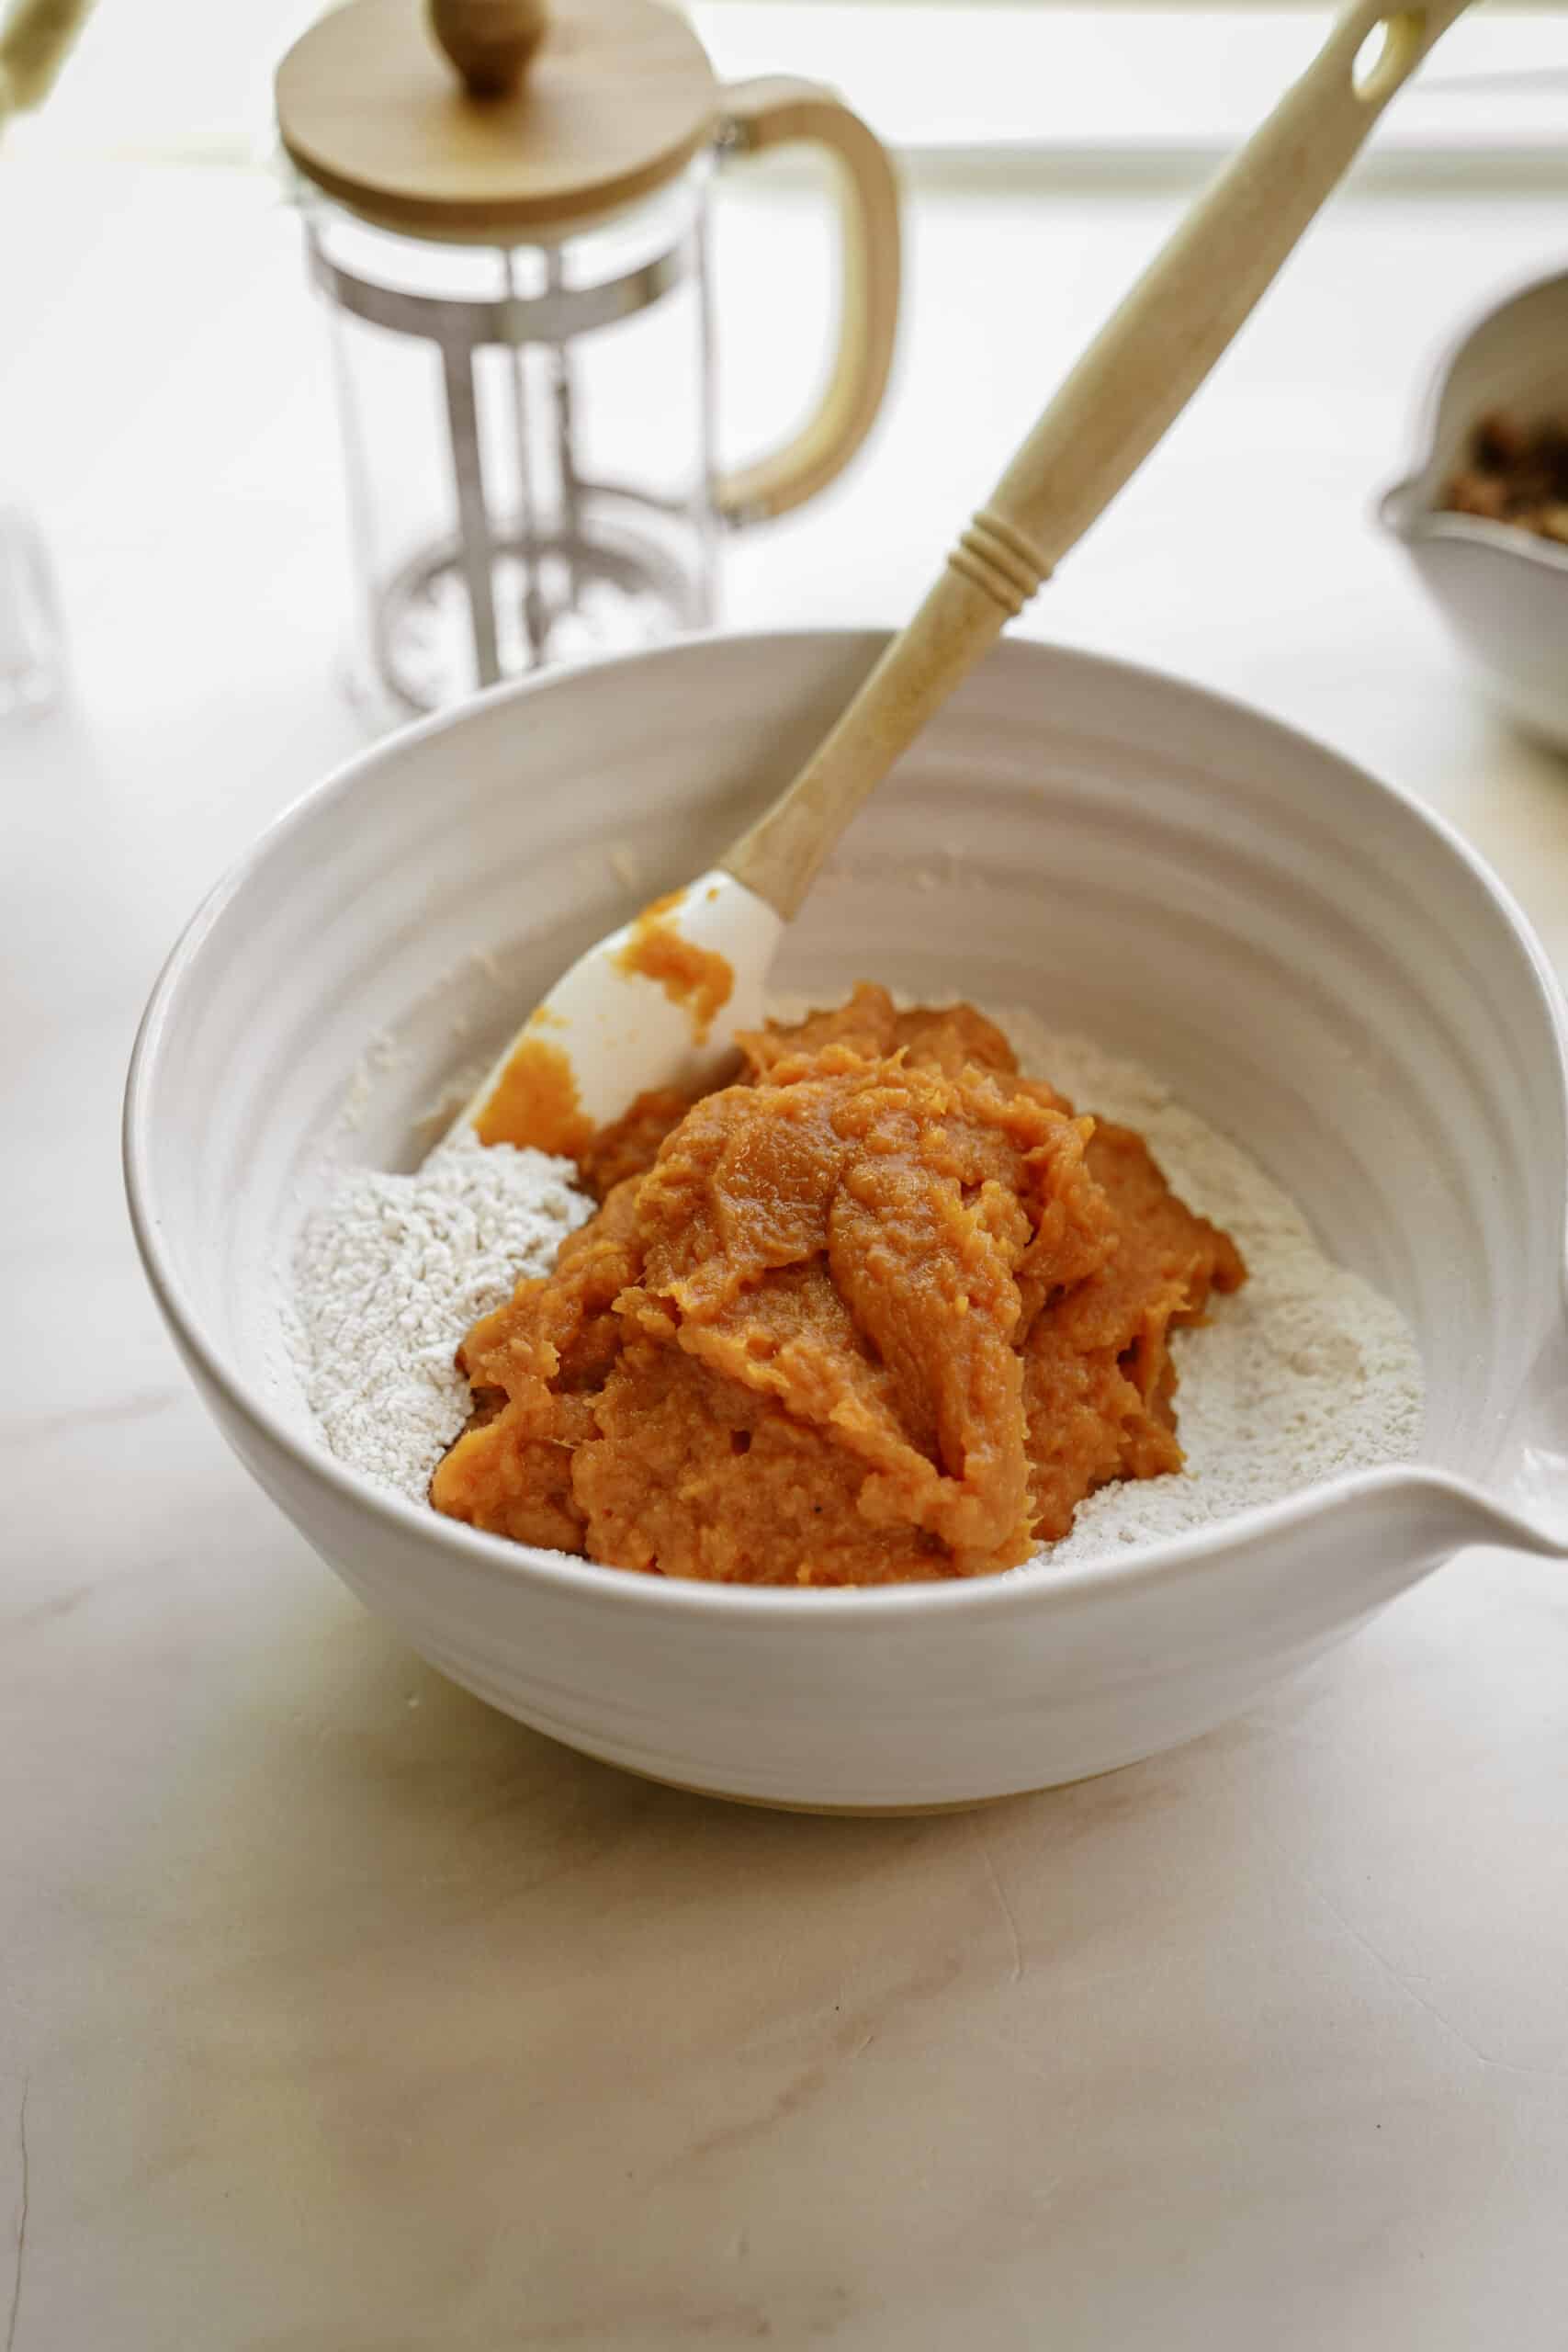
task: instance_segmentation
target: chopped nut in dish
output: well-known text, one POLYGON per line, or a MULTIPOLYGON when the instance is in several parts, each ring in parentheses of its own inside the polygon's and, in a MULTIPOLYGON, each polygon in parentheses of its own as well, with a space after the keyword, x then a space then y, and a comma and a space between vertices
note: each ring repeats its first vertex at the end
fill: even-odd
POLYGON ((1494 412, 1482 418, 1472 432, 1467 465, 1447 483, 1440 503, 1443 510, 1504 523, 1568 547, 1568 416, 1547 419, 1528 426, 1504 412, 1494 412))

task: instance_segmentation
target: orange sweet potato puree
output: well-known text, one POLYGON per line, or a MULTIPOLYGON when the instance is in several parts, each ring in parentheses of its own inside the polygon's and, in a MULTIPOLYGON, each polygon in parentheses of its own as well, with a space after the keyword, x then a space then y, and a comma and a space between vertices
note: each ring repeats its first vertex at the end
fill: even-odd
POLYGON ((1202 1319, 1211 1290, 1235 1290, 1247 1274, 1233 1241, 1175 1198, 1137 1134, 1076 1114, 1045 1081, 1021 1077, 1002 1035, 970 1006, 899 1014, 884 990, 863 985, 842 1010, 747 1037, 742 1080, 695 1102, 650 1095, 583 1154, 601 1211, 562 1246, 557 1267, 472 1328, 458 1357, 477 1394, 474 1419, 436 1471, 431 1498, 440 1510, 511 1537, 642 1573, 777 1585, 852 1585, 972 1576, 1013 1566, 1069 1528, 1077 1502, 1106 1481, 1178 1470, 1170 1329, 1202 1319))
POLYGON ((689 941, 667 917, 684 895, 678 890, 652 902, 635 921, 628 942, 617 958, 623 969, 658 981, 672 1002, 685 1004, 691 1015, 694 1043, 705 1043, 714 1018, 734 991, 734 970, 724 956, 689 941))
POLYGON ((510 1143, 576 1159, 585 1152, 595 1139, 592 1123, 581 1108, 572 1065, 566 1052, 541 1036, 525 1032, 473 1125, 482 1144, 510 1143))

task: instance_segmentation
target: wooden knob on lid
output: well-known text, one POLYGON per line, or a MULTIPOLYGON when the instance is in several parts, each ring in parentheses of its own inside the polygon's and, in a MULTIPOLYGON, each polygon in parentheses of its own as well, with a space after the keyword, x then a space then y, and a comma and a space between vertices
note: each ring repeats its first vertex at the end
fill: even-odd
POLYGON ((282 60, 276 84, 281 140, 297 168, 323 192, 377 226, 431 239, 509 243, 573 227, 639 199, 674 178, 714 133, 720 96, 711 63, 686 19, 657 0, 347 0, 320 16, 282 60))
POLYGON ((507 96, 516 89, 544 34, 548 17, 544 0, 428 0, 429 21, 435 37, 460 75, 470 96, 481 99, 507 96))

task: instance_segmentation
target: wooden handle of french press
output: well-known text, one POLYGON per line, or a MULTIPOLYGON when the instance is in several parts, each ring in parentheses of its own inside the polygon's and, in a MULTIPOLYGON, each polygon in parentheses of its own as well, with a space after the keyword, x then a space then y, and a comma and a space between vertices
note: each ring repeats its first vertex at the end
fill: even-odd
POLYGON ((462 78, 468 94, 478 99, 507 96, 518 86, 547 25, 548 14, 545 0, 427 0, 429 21, 435 37, 462 78))
POLYGON ((949 558, 943 573, 793 785, 724 860, 726 868, 788 919, 796 911, 819 865, 862 802, 1142 463, 1218 360, 1351 162, 1385 106, 1468 0, 1393 11, 1377 0, 1356 0, 1338 21, 1317 58, 1195 207, 1067 378, 949 558), (1384 28, 1382 53, 1361 54, 1379 27, 1384 28))

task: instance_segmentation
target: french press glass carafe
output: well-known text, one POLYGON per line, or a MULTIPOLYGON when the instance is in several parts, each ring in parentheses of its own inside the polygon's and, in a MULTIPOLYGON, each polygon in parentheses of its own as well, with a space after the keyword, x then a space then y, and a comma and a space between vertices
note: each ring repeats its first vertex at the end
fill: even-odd
POLYGON ((888 378, 898 306, 899 226, 893 171, 871 131, 827 90, 779 78, 722 88, 689 25, 651 0, 503 0, 352 1, 323 17, 287 56, 277 77, 278 119, 286 148, 305 182, 309 266, 330 308, 345 448, 357 610, 355 676, 381 718, 402 719, 550 662, 635 648, 713 619, 720 533, 795 507, 834 479, 870 430, 888 378), (706 253, 706 201, 717 161, 795 141, 818 141, 842 166, 840 301, 835 357, 820 405, 793 443, 736 475, 717 474, 714 448, 714 334, 706 253))

